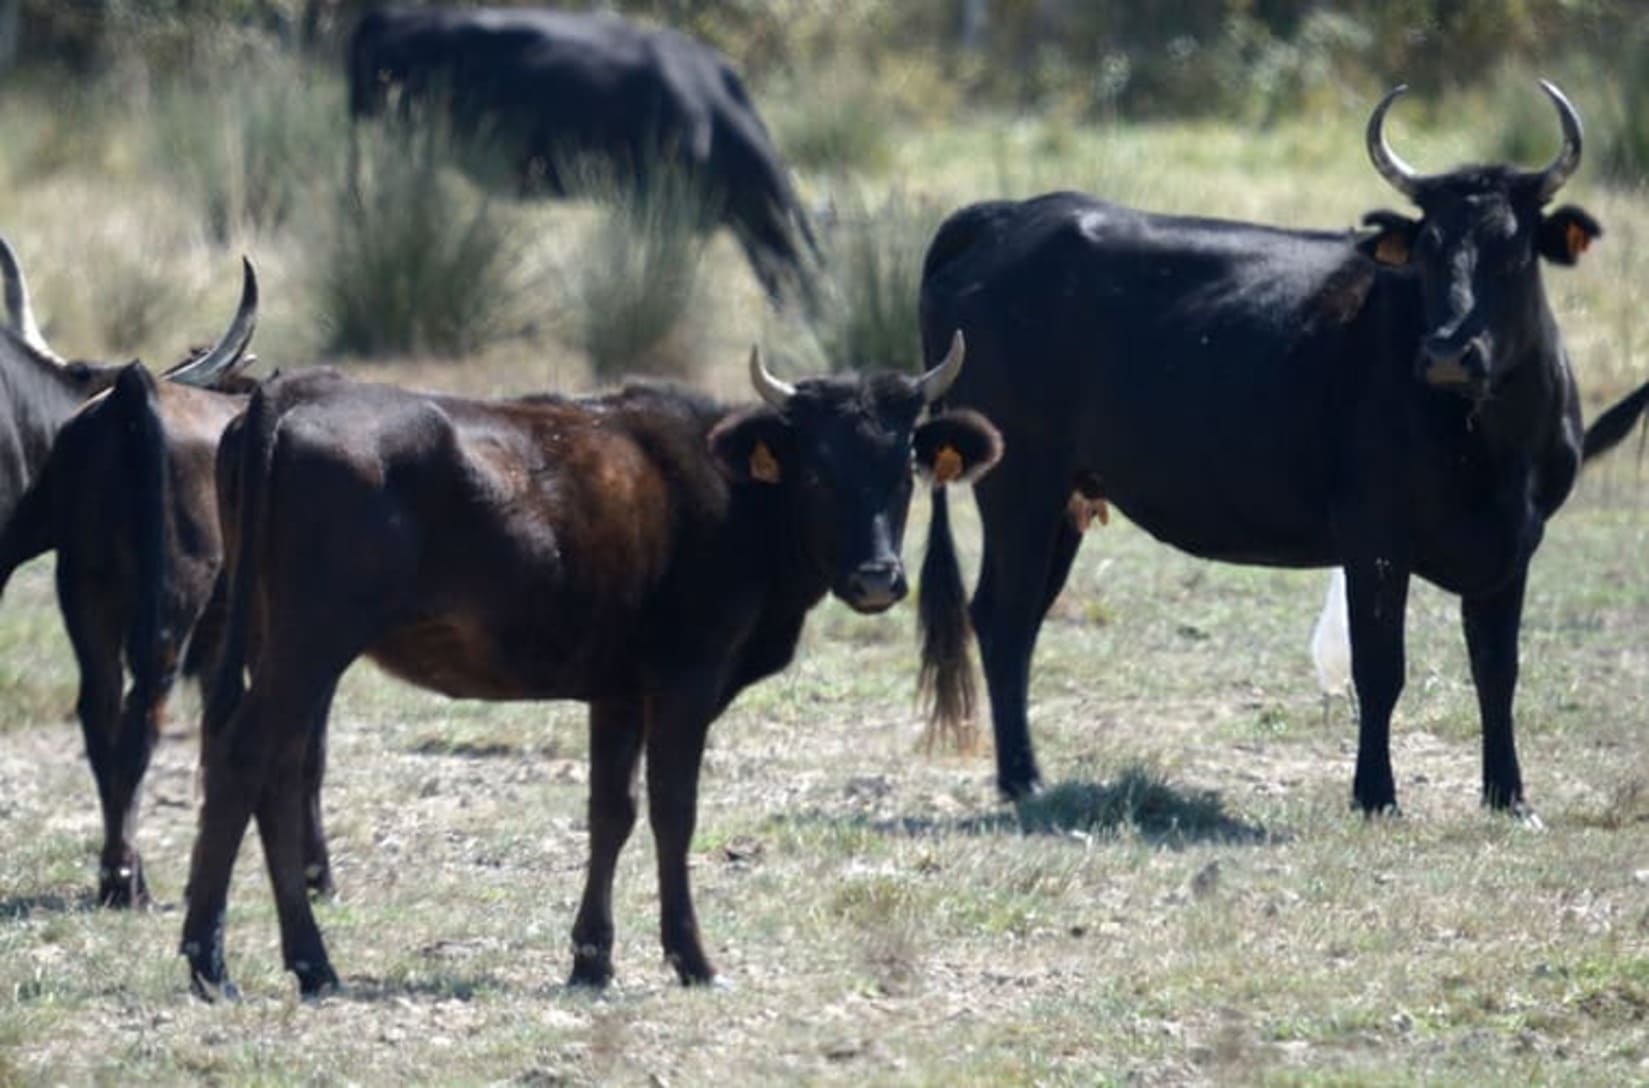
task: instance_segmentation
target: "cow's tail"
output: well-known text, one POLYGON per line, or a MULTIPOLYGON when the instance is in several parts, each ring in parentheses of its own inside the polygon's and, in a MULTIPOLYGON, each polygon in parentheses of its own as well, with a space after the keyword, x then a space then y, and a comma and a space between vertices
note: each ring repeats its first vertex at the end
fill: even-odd
POLYGON ((231 443, 235 425, 226 433, 218 464, 219 477, 232 473, 233 479, 219 481, 220 517, 236 519, 232 530, 225 524, 225 555, 220 580, 226 591, 218 656, 207 691, 203 730, 215 737, 224 729, 245 693, 245 680, 262 537, 267 519, 265 492, 274 454, 280 411, 265 386, 260 388, 251 398, 238 432, 238 451, 231 443), (239 453, 233 461, 226 461, 222 452, 239 453), (234 497, 233 503, 223 501, 226 491, 234 497))
POLYGON ((974 716, 976 685, 968 646, 971 632, 962 577, 951 530, 946 487, 936 485, 932 492, 932 511, 918 594, 918 618, 921 641, 921 660, 918 684, 918 701, 927 709, 928 723, 924 743, 968 751, 978 744, 974 716))
POLYGON ((1649 382, 1645 384, 1606 410, 1586 429, 1583 440, 1582 459, 1584 463, 1608 451, 1621 442, 1632 430, 1649 405, 1649 382))
POLYGON ((134 363, 122 368, 111 389, 107 409, 113 412, 123 438, 129 541, 137 573, 137 596, 132 625, 127 632, 126 655, 134 680, 133 698, 141 705, 149 705, 166 686, 166 674, 177 667, 175 656, 166 649, 173 642, 165 624, 167 604, 172 595, 172 572, 169 556, 171 486, 165 430, 158 410, 156 380, 144 366, 134 363))

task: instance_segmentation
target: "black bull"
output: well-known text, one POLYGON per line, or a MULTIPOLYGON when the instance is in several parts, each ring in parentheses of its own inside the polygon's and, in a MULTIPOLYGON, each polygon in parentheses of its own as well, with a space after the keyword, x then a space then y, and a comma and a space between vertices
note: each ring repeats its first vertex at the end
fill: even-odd
MULTIPOLYGON (((1521 811, 1525 795, 1514 744, 1512 710, 1527 565, 1582 464, 1582 425, 1575 385, 1541 281, 1540 260, 1570 266, 1601 229, 1577 207, 1542 210, 1581 159, 1581 123, 1562 93, 1543 83, 1562 120, 1564 149, 1547 168, 1532 173, 1494 165, 1420 177, 1389 149, 1381 125, 1398 87, 1379 104, 1368 123, 1367 146, 1378 171, 1421 210, 1418 219, 1376 211, 1361 235, 1148 214, 1072 193, 965 207, 941 226, 926 256, 921 300, 924 343, 931 354, 958 327, 970 341, 970 364, 946 401, 979 407, 1003 432, 1003 463, 975 489, 985 536, 979 581, 970 607, 989 688, 1001 791, 1018 798, 1040 782, 1025 714, 1032 650, 1043 617, 1066 580, 1092 504, 1109 501, 1159 539, 1204 558, 1283 567, 1345 566, 1355 686, 1361 710, 1353 802, 1368 813, 1395 807, 1388 722, 1404 681, 1404 612, 1410 578, 1417 575, 1458 596, 1482 721, 1484 803, 1521 811)), ((966 715, 972 703, 961 586, 941 493, 922 581, 925 674, 941 721, 966 715)), ((1641 394, 1584 453, 1597 453, 1628 431, 1641 394)))
POLYGON ((224 990, 223 915, 231 868, 250 817, 256 815, 279 911, 284 959, 308 994, 336 984, 304 888, 306 805, 317 793, 329 705, 340 674, 363 653, 404 679, 455 696, 498 699, 575 698, 590 703, 589 867, 574 930, 573 982, 601 985, 611 976, 613 868, 637 817, 636 768, 646 750, 648 810, 657 847, 662 947, 684 983, 709 982, 714 972, 701 944, 689 892, 687 857, 695 819, 700 761, 708 726, 743 688, 783 667, 793 654, 806 613, 829 591, 863 612, 883 611, 906 592, 899 550, 915 464, 941 479, 963 479, 989 468, 999 450, 997 433, 971 411, 921 419, 963 362, 960 336, 946 361, 920 380, 893 375, 808 381, 791 388, 769 377, 753 356, 752 377, 767 404, 736 412, 684 391, 642 385, 600 397, 486 402, 415 394, 315 371, 265 384, 221 443, 217 464, 229 591, 221 661, 203 724, 204 804, 192 862, 183 943, 199 993, 224 990))
POLYGON ((564 174, 585 156, 595 156, 645 189, 659 168, 676 169, 708 199, 711 218, 732 228, 764 288, 775 301, 793 287, 812 302, 810 264, 819 255, 811 228, 757 110, 730 64, 710 47, 677 31, 640 27, 608 13, 586 14, 525 9, 461 10, 433 8, 379 9, 364 16, 353 35, 349 57, 350 108, 353 119, 381 113, 391 88, 399 93, 403 106, 439 95, 450 108, 456 130, 490 139, 510 162, 523 189, 565 196, 581 180, 564 174))

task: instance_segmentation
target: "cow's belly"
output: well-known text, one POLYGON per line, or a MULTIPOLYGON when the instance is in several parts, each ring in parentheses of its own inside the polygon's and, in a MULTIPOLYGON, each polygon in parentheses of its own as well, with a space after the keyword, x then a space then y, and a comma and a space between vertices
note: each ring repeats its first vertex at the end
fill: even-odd
POLYGON ((462 613, 427 617, 399 626, 373 645, 368 656, 392 676, 450 697, 490 700, 590 699, 618 684, 610 654, 594 644, 582 645, 529 630, 511 636, 502 627, 462 613))

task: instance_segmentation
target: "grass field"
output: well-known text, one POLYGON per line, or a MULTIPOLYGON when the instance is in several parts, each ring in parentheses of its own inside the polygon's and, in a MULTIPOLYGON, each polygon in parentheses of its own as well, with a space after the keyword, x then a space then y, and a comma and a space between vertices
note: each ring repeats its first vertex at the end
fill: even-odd
MULTIPOLYGON (((865 619, 829 602, 811 620, 795 666, 746 693, 712 730, 692 865, 707 947, 732 986, 684 992, 659 958, 651 843, 640 828, 619 867, 615 988, 600 997, 562 987, 585 854, 583 708, 446 702, 357 666, 335 702, 326 807, 340 898, 318 912, 345 987, 341 996, 301 1004, 280 965, 275 919, 256 836, 248 836, 230 901, 229 965, 247 1000, 218 1008, 192 1002, 176 947, 194 803, 195 698, 181 699, 146 785, 141 842, 159 909, 115 915, 91 905, 100 825, 72 709, 75 678, 52 598, 49 558, 22 571, 0 607, 0 1082, 705 1083, 1624 1083, 1649 1080, 1649 649, 1649 493, 1635 441, 1587 474, 1535 560, 1524 629, 1519 728, 1525 779, 1544 834, 1478 809, 1478 721, 1453 600, 1421 586, 1410 598, 1408 682, 1393 727, 1402 818, 1365 821, 1347 810, 1356 732, 1343 702, 1323 711, 1305 651, 1323 576, 1211 565, 1169 551, 1119 519, 1093 533, 1039 643, 1031 725, 1054 790, 1018 815, 996 802, 989 755, 924 755, 914 691, 913 609, 865 619)), ((287 227, 237 231, 221 246, 124 133, 94 152, 70 147, 42 164, 41 116, 0 116, 0 193, 54 344, 81 356, 138 350, 157 363, 214 334, 232 306, 239 249, 259 260, 267 303, 256 348, 270 366, 303 366, 320 345, 307 292, 315 245, 302 213, 287 227), (106 321, 120 294, 144 321, 106 321)), ((894 132, 886 166, 862 185, 945 208, 986 196, 1075 186, 1155 208, 1338 227, 1396 201, 1365 163, 1362 104, 1258 132, 1210 126, 1086 129, 1067 122, 980 118, 894 132)), ((1581 268, 1546 280, 1590 408, 1640 382, 1649 370, 1649 193, 1592 188, 1584 171, 1564 196, 1594 211, 1608 233, 1581 268)), ((584 387, 589 370, 565 336, 556 261, 577 243, 583 211, 503 207, 525 245, 521 332, 466 363, 413 359, 354 365, 366 375, 486 393, 584 387)), ((702 340, 707 386, 738 397, 750 338, 806 359, 795 328, 769 319, 733 245, 715 244, 702 340)), ((1486 154, 1483 126, 1414 130, 1396 112, 1392 136, 1409 160, 1429 168, 1486 154)), ((978 554, 972 506, 957 502, 965 563, 978 554)), ((927 507, 917 500, 907 552, 921 548, 927 507)), ((818 199, 840 181, 803 179, 818 199)))

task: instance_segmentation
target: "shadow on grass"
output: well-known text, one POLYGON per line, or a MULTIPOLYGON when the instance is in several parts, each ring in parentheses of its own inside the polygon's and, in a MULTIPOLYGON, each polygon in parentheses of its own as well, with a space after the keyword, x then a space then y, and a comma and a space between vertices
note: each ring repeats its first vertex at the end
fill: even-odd
POLYGON ((102 909, 97 896, 90 892, 68 895, 48 893, 0 898, 0 921, 23 921, 35 914, 66 914, 92 912, 102 909))
POLYGON ((1188 791, 1177 787, 1147 769, 1131 766, 1110 782, 1066 780, 1018 803, 1012 811, 946 819, 907 817, 879 820, 863 816, 834 817, 819 813, 779 819, 789 822, 839 823, 867 827, 886 834, 915 836, 948 834, 993 835, 1016 831, 1020 834, 1112 838, 1131 834, 1156 845, 1173 848, 1200 843, 1263 845, 1284 841, 1290 836, 1241 820, 1227 812, 1219 795, 1211 791, 1188 791))
POLYGON ((403 998, 469 1001, 483 994, 503 992, 511 988, 501 978, 488 972, 458 972, 438 971, 390 978, 355 975, 348 978, 341 992, 333 996, 333 1000, 378 1003, 403 998))

